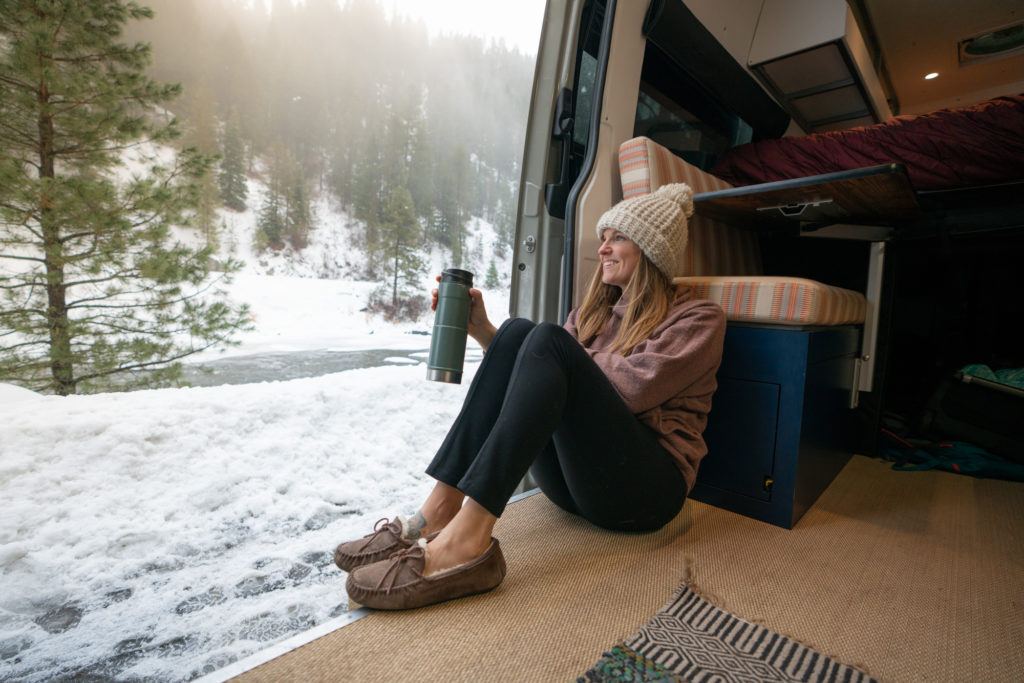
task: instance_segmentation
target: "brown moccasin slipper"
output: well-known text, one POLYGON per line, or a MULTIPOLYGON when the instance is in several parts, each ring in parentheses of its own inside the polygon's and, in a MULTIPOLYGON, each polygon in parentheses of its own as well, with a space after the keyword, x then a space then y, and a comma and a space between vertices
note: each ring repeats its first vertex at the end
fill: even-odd
POLYGON ((506 565, 497 539, 492 539, 491 545, 483 555, 465 564, 427 576, 423 575, 426 545, 423 541, 385 560, 358 569, 349 574, 346 586, 350 599, 358 604, 375 609, 411 609, 491 590, 501 583, 506 573, 506 565))
MULTIPOLYGON (((377 562, 388 558, 396 552, 407 549, 416 544, 416 539, 405 539, 402 534, 403 530, 402 519, 397 517, 389 522, 385 517, 375 523, 374 532, 358 539, 340 544, 334 552, 334 560, 337 566, 348 573, 356 568, 377 562)), ((437 536, 436 532, 426 537, 428 541, 437 536)))

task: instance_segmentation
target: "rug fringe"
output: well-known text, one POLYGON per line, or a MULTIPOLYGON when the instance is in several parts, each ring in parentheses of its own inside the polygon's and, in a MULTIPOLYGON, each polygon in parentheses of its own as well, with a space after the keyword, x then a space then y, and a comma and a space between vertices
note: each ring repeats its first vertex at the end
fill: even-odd
MULTIPOLYGON (((844 658, 792 635, 771 624, 765 618, 742 616, 729 606, 728 601, 698 585, 696 581, 695 560, 691 557, 685 556, 681 582, 674 591, 670 599, 659 611, 663 610, 674 602, 684 591, 688 589, 702 599, 710 603, 716 607, 732 614, 750 623, 765 627, 807 648, 817 651, 838 662, 846 662, 844 658)), ((870 668, 859 663, 850 663, 846 665, 857 669, 874 679, 878 680, 878 676, 871 672, 870 668)))

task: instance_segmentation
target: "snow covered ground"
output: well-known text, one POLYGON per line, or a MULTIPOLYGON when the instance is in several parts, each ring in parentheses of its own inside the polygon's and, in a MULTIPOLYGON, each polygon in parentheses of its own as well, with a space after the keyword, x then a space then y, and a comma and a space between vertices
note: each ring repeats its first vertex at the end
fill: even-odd
MULTIPOLYGON (((387 366, 282 382, 63 397, 45 396, 0 384, 0 575, 0 680, 40 681, 78 673, 116 679, 182 680, 209 672, 293 634, 315 626, 347 609, 343 573, 332 564, 331 551, 338 542, 367 533, 378 518, 413 512, 432 484, 423 471, 455 416, 482 355, 471 341, 462 386, 425 381, 425 353, 430 338, 409 332, 429 329, 430 318, 395 328, 359 311, 367 283, 246 274, 239 277, 231 292, 251 303, 257 328, 229 353, 292 352, 315 349, 394 349, 387 366)), ((495 324, 507 317, 507 293, 484 292, 495 324)))
POLYGON ((334 544, 366 533, 380 517, 413 511, 432 483, 422 472, 458 410, 476 365, 469 363, 463 386, 425 382, 423 365, 374 368, 285 382, 60 398, 35 396, 8 389, 0 397, 0 470, 0 497, 5 501, 0 531, 0 679, 46 680, 75 673, 115 678, 182 679, 205 673, 345 611, 344 574, 331 563, 334 544))
MULTIPOLYGON (((236 275, 227 289, 232 300, 248 303, 252 310, 253 331, 239 335, 240 346, 204 352, 188 358, 191 362, 258 353, 281 353, 320 349, 360 350, 375 349, 414 350, 428 348, 434 314, 428 312, 419 321, 391 324, 363 311, 368 296, 377 284, 363 281, 315 279, 290 276, 269 276, 243 272, 236 275)), ((508 317, 509 291, 483 289, 485 305, 492 320, 497 324, 508 317)), ((423 280, 423 295, 428 298, 430 288, 437 285, 429 274, 423 280)), ((469 338, 467 348, 479 350, 479 346, 469 338)))
MULTIPOLYGON (((338 542, 368 533, 377 519, 414 511, 432 484, 423 471, 459 409, 481 354, 471 341, 462 386, 425 381, 424 350, 433 317, 393 326, 361 311, 374 284, 353 279, 315 279, 326 273, 340 278, 359 270, 358 255, 343 248, 353 227, 343 213, 318 205, 319 226, 308 254, 257 255, 248 250, 253 213, 233 214, 224 247, 242 258, 246 266, 230 287, 231 298, 251 304, 255 328, 223 355, 369 349, 393 350, 385 366, 288 381, 66 397, 40 396, 14 386, 0 388, 0 680, 42 681, 56 678, 182 680, 204 674, 346 611, 345 574, 332 565, 331 551, 338 542)), ((484 291, 491 319, 497 324, 508 316, 508 290, 484 291)), ((475 220, 470 234, 493 254, 494 232, 487 223, 475 220)), ((432 271, 424 274, 424 297, 446 257, 431 253, 432 271)), ((506 282, 511 267, 507 258, 497 262, 506 282)), ((190 361, 207 361, 221 354, 209 351, 190 361)))

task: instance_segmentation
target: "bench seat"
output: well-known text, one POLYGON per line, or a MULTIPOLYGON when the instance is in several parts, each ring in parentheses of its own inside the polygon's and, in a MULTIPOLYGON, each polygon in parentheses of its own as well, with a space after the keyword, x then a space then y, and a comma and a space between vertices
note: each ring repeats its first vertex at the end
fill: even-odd
MULTIPOLYGON (((695 298, 708 299, 723 307, 728 322, 716 392, 704 437, 709 450, 690 496, 698 500, 790 529, 815 501, 850 458, 856 434, 855 414, 850 408, 851 389, 856 380, 856 360, 867 309, 866 297, 861 293, 802 278, 765 275, 756 232, 697 213, 690 220, 684 271, 674 282, 691 287, 695 298)), ((690 164, 646 137, 626 141, 619 148, 620 175, 625 198, 652 192, 667 183, 686 182, 696 193, 728 190, 730 185, 690 164)))

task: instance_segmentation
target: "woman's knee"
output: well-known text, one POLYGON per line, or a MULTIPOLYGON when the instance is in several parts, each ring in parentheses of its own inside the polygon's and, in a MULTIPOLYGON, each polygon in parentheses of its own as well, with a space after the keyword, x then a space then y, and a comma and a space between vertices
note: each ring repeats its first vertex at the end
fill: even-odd
POLYGON ((494 338, 491 342, 489 349, 493 349, 499 346, 503 346, 510 345, 516 348, 520 347, 530 333, 536 326, 532 321, 522 318, 510 318, 503 322, 499 327, 494 338))
POLYGON ((543 322, 536 325, 530 333, 525 343, 534 351, 539 352, 545 349, 556 347, 560 347, 568 341, 575 341, 569 332, 562 327, 554 323, 547 322, 543 322))

